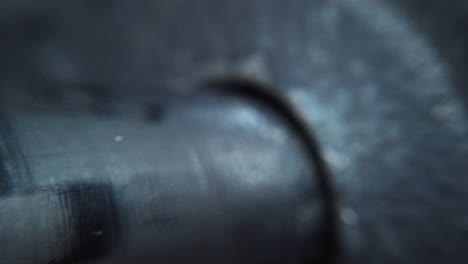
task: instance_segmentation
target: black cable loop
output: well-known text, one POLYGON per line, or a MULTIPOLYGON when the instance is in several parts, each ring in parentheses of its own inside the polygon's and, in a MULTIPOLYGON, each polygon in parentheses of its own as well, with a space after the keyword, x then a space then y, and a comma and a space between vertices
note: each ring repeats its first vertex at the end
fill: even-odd
POLYGON ((323 242, 325 251, 320 262, 325 264, 333 264, 338 262, 338 259, 341 254, 341 246, 342 232, 337 195, 333 183, 332 175, 328 166, 321 153, 321 150, 317 138, 300 113, 292 103, 285 96, 273 89, 261 83, 246 79, 238 78, 225 78, 221 79, 216 79, 206 82, 202 89, 223 94, 232 95, 268 106, 277 114, 283 117, 295 135, 301 140, 304 145, 307 157, 314 163, 318 178, 319 185, 324 207, 325 221, 323 242))

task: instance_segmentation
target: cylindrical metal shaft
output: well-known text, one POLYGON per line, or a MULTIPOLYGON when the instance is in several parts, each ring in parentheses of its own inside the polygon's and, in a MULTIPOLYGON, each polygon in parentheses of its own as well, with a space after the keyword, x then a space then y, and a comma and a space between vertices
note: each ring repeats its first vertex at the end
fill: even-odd
POLYGON ((59 263, 69 261, 86 261, 97 263, 299 263, 321 257, 320 233, 323 205, 314 178, 314 166, 304 155, 304 149, 282 120, 265 109, 233 98, 209 96, 177 100, 165 100, 166 106, 146 100, 129 100, 94 94, 78 102, 79 95, 69 95, 74 100, 66 103, 21 98, 4 104, 1 122, 3 195, 0 199, 0 245, 9 245, 2 250, 2 255, 10 263, 59 263))

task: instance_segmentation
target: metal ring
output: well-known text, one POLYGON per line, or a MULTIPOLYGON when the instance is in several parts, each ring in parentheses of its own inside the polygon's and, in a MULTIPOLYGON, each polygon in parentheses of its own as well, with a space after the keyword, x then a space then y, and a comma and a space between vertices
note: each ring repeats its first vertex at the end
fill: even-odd
POLYGON ((303 117, 292 103, 284 96, 270 87, 258 82, 247 79, 239 78, 224 78, 207 81, 201 89, 224 94, 231 95, 249 100, 255 103, 259 103, 271 108, 275 113, 283 117, 296 136, 301 139, 308 157, 314 164, 317 173, 321 196, 323 200, 325 218, 324 235, 323 240, 325 251, 321 259, 320 263, 337 263, 341 252, 341 242, 342 234, 341 221, 339 217, 339 209, 337 195, 333 183, 332 175, 322 154, 317 138, 303 117))

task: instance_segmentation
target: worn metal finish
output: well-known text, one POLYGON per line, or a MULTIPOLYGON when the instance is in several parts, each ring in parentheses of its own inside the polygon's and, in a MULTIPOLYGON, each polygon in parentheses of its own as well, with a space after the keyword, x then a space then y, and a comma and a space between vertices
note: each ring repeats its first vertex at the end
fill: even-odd
POLYGON ((8 263, 38 263, 98 260, 102 263, 152 263, 156 260, 168 263, 186 263, 192 261, 206 263, 303 263, 321 257, 321 227, 324 222, 322 200, 316 186, 314 164, 307 159, 298 140, 281 121, 245 102, 219 97, 181 99, 168 105, 159 119, 148 118, 146 105, 142 102, 130 103, 126 100, 106 101, 112 104, 112 115, 99 116, 77 101, 54 105, 28 98, 26 93, 18 93, 15 100, 3 102, 4 126, 9 126, 11 144, 14 134, 16 156, 4 153, 3 163, 19 169, 2 176, 12 179, 21 177, 31 179, 22 184, 17 182, 0 205, 2 226, 0 244, 10 245, 2 252, 8 263), (23 211, 28 211, 21 222, 15 221, 23 211), (14 237, 21 229, 26 232, 25 237, 14 237), (28 252, 20 258, 15 257, 21 251, 28 252), (316 251, 307 250, 314 244, 316 251))
MULTIPOLYGON (((468 231, 467 180, 468 128, 466 102, 467 35, 461 25, 468 12, 463 1, 392 1, 353 0, 349 1, 232 1, 144 0, 138 1, 106 1, 65 4, 48 1, 53 8, 44 8, 47 2, 14 4, 2 3, 2 33, 10 40, 1 44, 2 88, 23 89, 32 87, 37 96, 52 101, 62 101, 78 86, 84 86, 88 81, 102 85, 123 97, 131 94, 144 97, 170 90, 184 91, 196 85, 197 81, 215 75, 243 75, 273 83, 301 107, 318 133, 327 158, 335 174, 342 200, 342 218, 345 223, 347 257, 343 263, 465 263, 468 231)), ((91 102, 95 114, 107 113, 106 108, 91 102)), ((219 156, 214 154, 206 158, 209 162, 219 156)), ((103 93, 94 93, 96 103, 103 93)), ((233 161, 220 165, 229 168, 233 161)))

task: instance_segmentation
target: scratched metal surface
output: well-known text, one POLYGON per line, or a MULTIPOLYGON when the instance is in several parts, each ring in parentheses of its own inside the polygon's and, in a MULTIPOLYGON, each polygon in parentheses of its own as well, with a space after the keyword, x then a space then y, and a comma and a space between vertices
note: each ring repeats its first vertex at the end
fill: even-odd
POLYGON ((35 3, 2 2, 3 31, 11 40, 2 44, 2 85, 5 90, 29 87, 27 80, 35 84, 42 80, 46 97, 53 98, 72 89, 83 80, 100 83, 122 96, 150 96, 170 89, 182 91, 211 76, 235 74, 249 76, 271 83, 280 88, 300 107, 318 133, 328 161, 334 171, 342 202, 342 217, 346 225, 347 263, 464 263, 468 244, 468 206, 464 202, 467 198, 468 144, 467 99, 465 71, 467 67, 466 40, 462 24, 466 19, 467 8, 463 1, 445 3, 414 1, 244 1, 106 1, 63 4, 51 1, 53 8, 34 8, 35 3), (6 14, 28 14, 29 9, 35 16, 6 14), (55 85, 57 79, 68 85, 55 85), (39 31, 44 34, 30 34, 39 31))
POLYGON ((310 253, 307 249, 316 242, 314 237, 320 225, 321 205, 314 182, 313 164, 308 164, 297 141, 278 121, 244 103, 212 98, 197 102, 194 97, 170 105, 160 119, 149 119, 142 104, 130 104, 113 100, 115 114, 102 116, 77 103, 58 104, 54 105, 32 99, 23 94, 19 100, 3 103, 4 111, 3 125, 8 125, 10 133, 2 133, 2 140, 9 151, 1 162, 9 168, 3 176, 11 180, 9 191, 0 202, 0 244, 6 245, 1 258, 8 263, 48 263, 52 260, 61 263, 89 261, 100 263, 153 263, 157 261, 168 263, 284 263, 304 263, 310 253))

